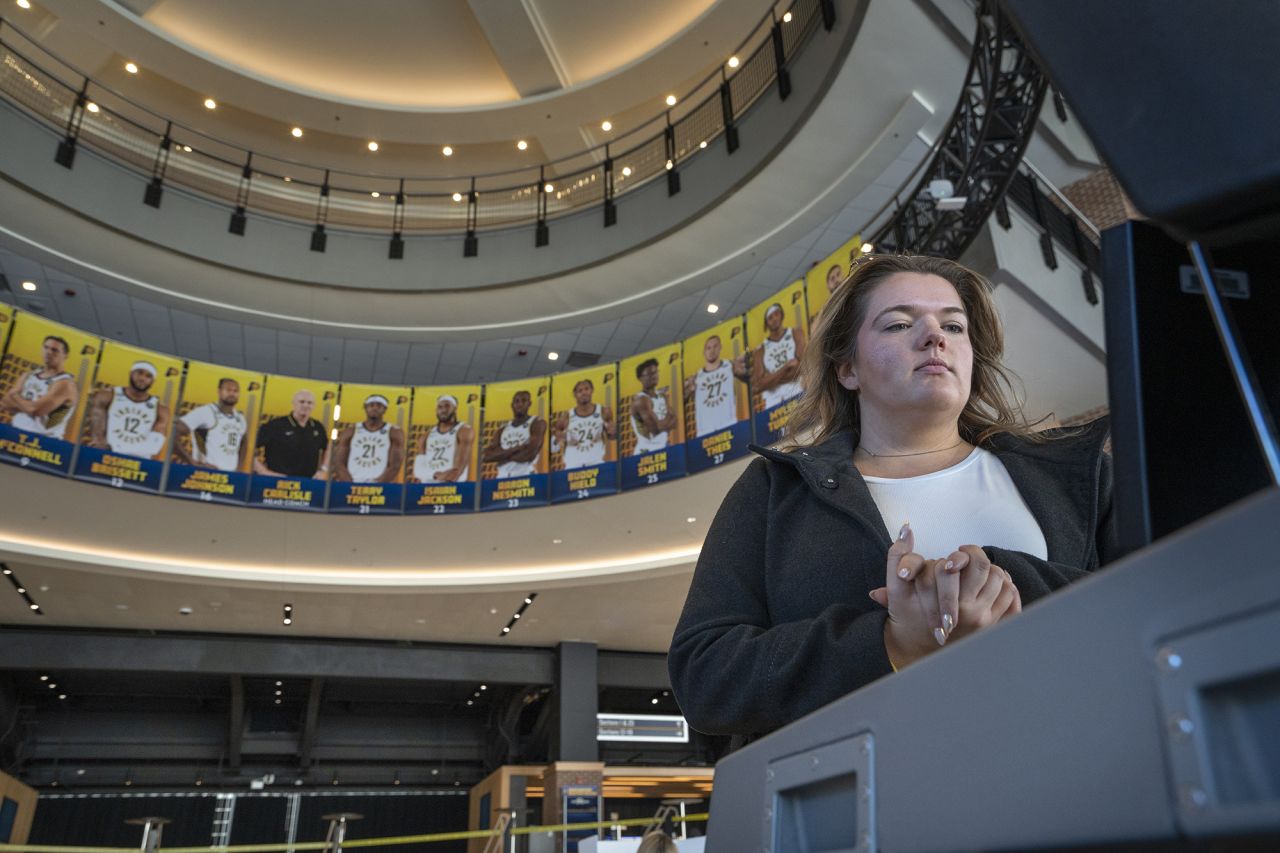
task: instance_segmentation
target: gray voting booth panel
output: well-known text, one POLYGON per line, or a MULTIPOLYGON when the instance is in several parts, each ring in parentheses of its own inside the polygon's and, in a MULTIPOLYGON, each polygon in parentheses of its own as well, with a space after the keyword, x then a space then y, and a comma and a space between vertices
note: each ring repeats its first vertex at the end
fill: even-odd
POLYGON ((897 675, 880 680, 725 758, 718 765, 706 848, 709 853, 966 850, 1064 846, 1280 831, 1280 491, 1272 489, 1234 505, 1028 608, 1021 616, 946 648, 897 675))

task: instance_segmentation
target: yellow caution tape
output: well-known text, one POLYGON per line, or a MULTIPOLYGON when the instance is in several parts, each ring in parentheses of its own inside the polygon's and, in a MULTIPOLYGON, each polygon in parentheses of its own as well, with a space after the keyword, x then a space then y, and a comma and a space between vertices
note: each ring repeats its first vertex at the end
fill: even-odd
MULTIPOLYGON (((498 829, 488 829, 405 836, 344 840, 342 848, 359 848, 483 838, 502 834, 498 829)), ((326 841, 218 846, 161 847, 162 853, 283 853, 287 851, 301 851, 322 850, 329 846, 326 841)), ((543 832, 551 833, 573 830, 610 828, 616 826, 643 826, 654 822, 651 817, 583 823, 518 827, 510 829, 511 835, 528 835, 543 832)), ((137 853, 137 847, 102 847, 13 844, 0 844, 0 853, 137 853)), ((696 822, 708 820, 708 812, 682 816, 672 816, 672 822, 696 822)))

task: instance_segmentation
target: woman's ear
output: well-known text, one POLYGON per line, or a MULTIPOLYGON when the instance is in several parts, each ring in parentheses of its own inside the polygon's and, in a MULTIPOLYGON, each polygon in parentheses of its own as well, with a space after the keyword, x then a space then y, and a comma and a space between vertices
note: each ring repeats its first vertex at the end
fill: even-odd
POLYGON ((859 383, 854 369, 851 363, 845 362, 837 365, 837 378, 840 384, 848 390, 853 391, 859 390, 859 383))

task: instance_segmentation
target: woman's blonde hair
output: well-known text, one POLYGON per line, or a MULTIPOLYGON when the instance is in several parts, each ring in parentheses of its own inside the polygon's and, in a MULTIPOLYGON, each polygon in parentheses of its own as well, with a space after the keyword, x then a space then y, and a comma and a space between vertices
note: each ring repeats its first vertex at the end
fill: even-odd
POLYGON ((881 284, 898 273, 914 273, 940 276, 955 288, 966 314, 973 353, 973 372, 970 397, 959 418, 960 437, 978 446, 997 434, 1010 433, 1035 439, 1040 436, 1025 419, 1015 376, 1002 365, 1004 331, 991 295, 991 286, 983 277, 954 261, 929 256, 881 255, 860 261, 836 290, 814 324, 812 338, 803 355, 800 372, 804 393, 788 424, 788 431, 794 436, 804 436, 806 442, 815 444, 845 429, 860 433, 859 395, 838 383, 837 366, 850 363, 856 355, 856 336, 866 318, 870 297, 881 284))
POLYGON ((637 850, 637 853, 678 853, 678 848, 674 840, 663 831, 658 830, 646 834, 637 850))

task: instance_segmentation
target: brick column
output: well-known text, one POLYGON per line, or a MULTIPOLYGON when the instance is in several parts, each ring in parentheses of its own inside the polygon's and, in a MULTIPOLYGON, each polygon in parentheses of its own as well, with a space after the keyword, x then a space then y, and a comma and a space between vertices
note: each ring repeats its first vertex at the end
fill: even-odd
POLYGON ((542 825, 556 825, 562 823, 562 789, 566 787, 590 786, 602 795, 604 762, 580 762, 560 761, 548 765, 542 776, 543 792, 542 825))

